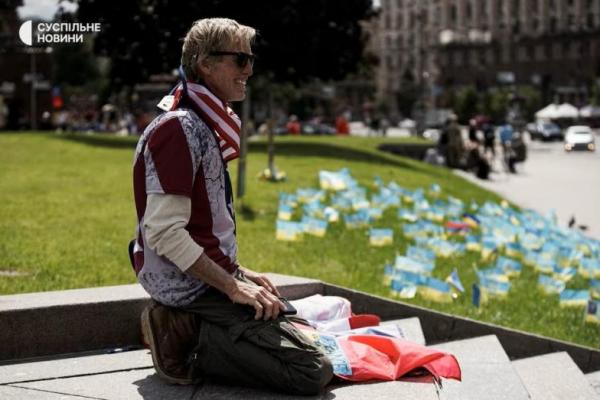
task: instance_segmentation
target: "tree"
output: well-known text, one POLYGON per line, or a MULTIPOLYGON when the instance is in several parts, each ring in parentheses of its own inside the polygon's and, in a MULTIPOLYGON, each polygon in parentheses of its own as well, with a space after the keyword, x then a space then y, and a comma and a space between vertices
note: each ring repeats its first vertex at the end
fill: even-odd
POLYGON ((342 4, 325 0, 292 0, 284 2, 275 0, 250 1, 246 0, 207 0, 185 3, 185 6, 177 6, 166 0, 136 0, 111 3, 111 13, 106 12, 106 4, 96 0, 79 0, 76 18, 82 22, 100 22, 103 30, 96 36, 94 49, 97 54, 109 57, 111 61, 110 82, 114 90, 146 81, 151 74, 168 72, 178 66, 181 53, 181 40, 194 20, 207 17, 226 16, 258 29, 259 33, 254 49, 259 57, 256 66, 256 70, 268 71, 275 82, 300 82, 310 78, 339 79, 356 70, 363 51, 363 36, 359 22, 370 16, 372 11, 371 0, 347 0, 342 4))
POLYGON ((592 95, 590 100, 591 104, 595 105, 596 106, 600 106, 600 78, 597 78, 594 83, 592 90, 592 95))
POLYGON ((456 100, 456 106, 455 111, 461 123, 466 123, 472 118, 480 111, 478 107, 479 103, 478 98, 478 94, 473 86, 469 86, 459 91, 456 100))

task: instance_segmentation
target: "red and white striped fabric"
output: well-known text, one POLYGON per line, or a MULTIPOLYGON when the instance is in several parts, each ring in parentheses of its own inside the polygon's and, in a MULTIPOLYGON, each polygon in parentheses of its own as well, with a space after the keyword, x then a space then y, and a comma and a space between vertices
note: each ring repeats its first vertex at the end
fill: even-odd
MULTIPOLYGON (((216 133, 219 138, 219 143, 223 159, 227 162, 239 157, 240 147, 241 120, 228 105, 217 97, 205 86, 197 83, 187 82, 187 93, 190 104, 194 110, 216 133)), ((183 95, 183 86, 181 83, 176 89, 174 95, 174 102, 171 111, 176 109, 183 95)))

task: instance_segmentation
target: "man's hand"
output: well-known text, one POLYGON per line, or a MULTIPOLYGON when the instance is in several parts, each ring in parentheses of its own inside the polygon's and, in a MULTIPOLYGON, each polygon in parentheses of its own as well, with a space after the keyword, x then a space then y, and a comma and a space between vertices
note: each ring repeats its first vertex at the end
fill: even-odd
MULTIPOLYGON (((234 303, 245 304, 249 305, 255 308, 256 312, 255 317, 256 320, 262 319, 267 320, 272 319, 276 319, 279 314, 285 307, 283 303, 267 287, 257 284, 249 283, 235 279, 232 288, 226 292, 229 297, 234 303)), ((271 283, 268 279, 264 278, 267 282, 271 283)), ((249 276, 248 278, 254 282, 249 276)))
POLYGON ((255 318, 256 320, 263 318, 265 320, 277 318, 281 310, 285 310, 285 305, 278 299, 279 293, 276 288, 265 275, 257 273, 246 268, 240 267, 240 271, 247 277, 250 282, 247 282, 237 279, 211 260, 205 253, 202 253, 196 261, 186 271, 189 275, 201 280, 227 295, 234 303, 245 304, 254 307, 256 311, 255 318))
POLYGON ((266 275, 258 273, 249 269, 245 267, 240 266, 239 268, 242 272, 247 278, 258 285, 266 288, 270 292, 276 296, 280 296, 280 294, 276 287, 269 279, 266 275))

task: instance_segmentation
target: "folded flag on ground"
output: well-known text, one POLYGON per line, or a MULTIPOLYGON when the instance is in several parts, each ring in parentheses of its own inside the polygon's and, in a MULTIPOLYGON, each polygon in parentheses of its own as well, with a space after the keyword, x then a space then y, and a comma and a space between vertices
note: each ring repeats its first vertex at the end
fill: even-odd
POLYGON ((499 282, 509 282, 509 277, 505 270, 497 267, 493 267, 486 269, 476 270, 476 274, 479 279, 488 279, 493 280, 499 282))
POLYGON ((479 218, 477 218, 474 214, 466 213, 463 216, 463 221, 468 224, 471 228, 476 228, 479 226, 480 222, 479 218))
POLYGON ((356 181, 351 177, 348 169, 344 168, 336 172, 323 170, 319 172, 319 180, 321 189, 326 190, 338 191, 345 190, 356 185, 356 181))
POLYGON ((405 209, 400 209, 398 212, 398 216, 401 220, 409 222, 416 222, 418 218, 417 215, 413 212, 409 210, 405 209))
POLYGON ((520 244, 517 242, 510 242, 505 244, 505 252, 507 256, 512 257, 519 257, 521 254, 522 249, 521 248, 520 244))
POLYGON ((372 207, 367 209, 368 214, 371 221, 373 221, 381 219, 383 215, 383 210, 380 208, 376 207, 372 207))
POLYGON ((580 261, 579 272, 583 277, 589 279, 589 278, 600 279, 600 259, 582 258, 580 261))
POLYGON ((296 241, 301 240, 304 232, 304 227, 302 223, 296 222, 276 220, 276 239, 284 241, 296 241))
POLYGON ((591 300, 589 300, 587 304, 585 315, 585 321, 588 322, 596 323, 600 323, 600 302, 591 300))
POLYGON ((593 298, 597 298, 600 299, 600 280, 594 279, 593 278, 590 282, 590 294, 593 298))
POLYGON ((574 268, 560 268, 559 266, 555 265, 554 267, 552 276, 556 279, 566 282, 570 281, 576 274, 577 272, 578 271, 574 268))
POLYGON ((481 251, 482 249, 481 238, 480 236, 472 235, 467 235, 465 239, 465 246, 467 250, 472 251, 481 251))
POLYGON ((451 302, 453 299, 453 293, 449 284, 436 278, 430 277, 426 277, 419 285, 417 290, 420 295, 427 299, 438 302, 451 302))
POLYGON ((519 276, 522 270, 522 264, 517 261, 503 256, 499 256, 496 261, 496 267, 504 271, 510 277, 514 277, 519 276))
POLYGON ((282 192, 279 195, 279 203, 282 204, 286 204, 293 208, 297 207, 298 203, 298 199, 296 194, 293 194, 282 192))
POLYGON ((439 184, 433 183, 429 188, 429 195, 433 197, 438 197, 441 193, 441 188, 439 184))
POLYGON ((466 223, 458 221, 450 221, 446 222, 445 226, 450 232, 455 233, 466 232, 470 230, 470 225, 466 223))
POLYGON ((325 236, 328 224, 326 220, 323 220, 306 216, 303 216, 301 223, 302 223, 304 228, 304 232, 310 234, 314 236, 321 237, 325 236))
POLYGON ((323 201, 325 200, 325 192, 321 190, 310 188, 299 188, 296 193, 299 203, 308 203, 312 202, 316 200, 323 201))
POLYGON ((482 292, 483 292, 489 296, 498 297, 506 297, 511 287, 511 282, 505 282, 494 279, 487 276, 478 276, 479 280, 479 286, 482 292))
POLYGON ((344 215, 345 224, 348 229, 352 229, 363 228, 369 227, 370 223, 370 219, 369 216, 368 211, 363 209, 353 214, 344 215))
POLYGON ((417 285, 413 283, 405 282, 401 280, 397 279, 392 279, 390 286, 390 292, 392 296, 404 299, 409 299, 414 298, 417 292, 417 285))
POLYGON ((315 218, 323 218, 324 216, 324 210, 325 206, 318 200, 313 200, 303 205, 303 211, 307 216, 315 218))
POLYGON ((566 286, 565 282, 558 280, 552 278, 552 277, 544 275, 540 275, 538 279, 538 284, 541 289, 547 294, 559 294, 564 291, 566 286))
POLYGON ((413 272, 413 273, 425 275, 430 275, 433 270, 434 266, 433 264, 420 262, 411 258, 399 255, 396 255, 394 267, 398 270, 413 272))
POLYGON ((277 218, 280 220, 289 221, 293 218, 292 217, 294 210, 290 205, 284 203, 280 203, 278 210, 277 218))
POLYGON ((393 243, 393 229, 369 229, 369 239, 370 245, 375 246, 382 246, 389 245, 393 243))
POLYGON ((326 220, 331 223, 334 222, 338 222, 339 220, 339 211, 332 207, 327 206, 323 210, 323 215, 326 220))
POLYGON ((585 306, 590 299, 590 294, 589 290, 576 290, 566 289, 560 293, 559 301, 559 305, 562 307, 581 306, 585 306))
POLYGON ((433 269, 435 262, 436 257, 434 252, 428 249, 420 247, 414 246, 409 246, 406 253, 406 256, 414 260, 418 261, 422 263, 431 265, 431 269, 433 269))

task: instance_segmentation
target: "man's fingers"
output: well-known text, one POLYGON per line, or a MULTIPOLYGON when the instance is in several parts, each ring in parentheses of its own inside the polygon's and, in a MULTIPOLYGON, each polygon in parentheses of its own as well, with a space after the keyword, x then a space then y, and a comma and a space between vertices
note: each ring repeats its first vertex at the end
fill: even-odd
POLYGON ((253 306, 254 306, 255 310, 256 310, 255 319, 256 320, 258 320, 262 318, 264 309, 263 305, 257 300, 256 300, 253 306))

